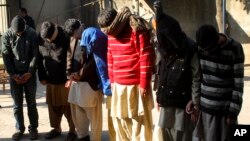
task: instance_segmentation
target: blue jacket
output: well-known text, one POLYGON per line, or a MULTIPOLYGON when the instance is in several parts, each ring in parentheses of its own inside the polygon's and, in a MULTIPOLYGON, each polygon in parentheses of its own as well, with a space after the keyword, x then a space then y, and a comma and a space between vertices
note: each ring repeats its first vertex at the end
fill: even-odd
POLYGON ((86 48, 88 56, 91 53, 93 53, 97 68, 97 73, 100 78, 101 82, 100 81, 100 86, 104 94, 110 96, 111 94, 111 89, 110 82, 108 77, 107 60, 107 37, 103 32, 98 29, 93 27, 88 27, 90 28, 85 29, 83 33, 82 32, 82 36, 80 44, 81 46, 86 48))

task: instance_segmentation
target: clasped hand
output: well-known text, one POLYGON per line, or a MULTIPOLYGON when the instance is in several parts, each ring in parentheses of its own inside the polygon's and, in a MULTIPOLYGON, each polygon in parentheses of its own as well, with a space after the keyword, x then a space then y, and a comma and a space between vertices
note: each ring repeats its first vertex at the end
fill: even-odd
POLYGON ((31 78, 32 74, 30 73, 24 73, 23 75, 15 74, 12 76, 12 80, 13 78, 15 80, 17 84, 24 84, 25 83, 31 78))
POLYGON ((80 77, 78 73, 72 73, 69 77, 70 79, 65 83, 65 87, 68 88, 71 86, 72 82, 72 81, 79 82, 80 81, 80 77))

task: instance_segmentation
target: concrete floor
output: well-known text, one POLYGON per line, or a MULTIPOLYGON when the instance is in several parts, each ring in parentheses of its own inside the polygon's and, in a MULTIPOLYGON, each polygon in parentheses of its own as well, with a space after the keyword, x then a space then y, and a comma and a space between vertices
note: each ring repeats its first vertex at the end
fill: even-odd
MULTIPOLYGON (((11 141, 11 137, 12 135, 15 131, 15 122, 13 114, 12 103, 13 105, 12 99, 9 92, 9 85, 7 85, 7 89, 8 89, 4 95, 2 91, 0 91, 0 103, 2 107, 0 110, 0 141, 11 141)), ((45 87, 41 85, 38 82, 37 97, 37 105, 39 117, 39 125, 38 129, 39 133, 39 137, 37 141, 45 141, 46 139, 44 138, 45 134, 51 130, 49 121, 47 105, 45 102, 45 87)), ((59 137, 52 140, 50 141, 62 141, 66 138, 67 134, 68 128, 67 122, 65 117, 63 117, 61 125, 62 127, 62 135, 59 137)), ((103 126, 102 141, 107 141, 109 140, 108 136, 107 127, 106 121, 107 117, 105 113, 107 113, 105 108, 105 104, 103 104, 103 111, 104 117, 103 122, 103 126)), ((21 141, 25 141, 29 140, 29 135, 27 129, 27 125, 28 127, 29 123, 27 115, 27 106, 25 101, 24 104, 24 116, 26 128, 25 134, 21 141)))
MULTIPOLYGON (((9 91, 9 85, 6 85, 7 89, 6 93, 3 93, 3 91, 0 91, 0 104, 3 108, 0 108, 0 141, 10 141, 11 137, 15 130, 15 121, 13 115, 12 104, 13 104, 9 91)), ((45 102, 45 87, 41 85, 38 85, 37 96, 37 104, 39 115, 39 137, 38 141, 45 141, 44 136, 47 132, 51 130, 49 122, 47 107, 46 103, 45 102)), ((242 109, 239 116, 239 124, 249 124, 250 126, 250 111, 249 113, 250 105, 250 95, 248 94, 250 91, 250 67, 246 67, 245 70, 245 83, 242 109)), ((103 126, 102 141, 107 141, 109 140, 108 136, 107 117, 107 112, 105 108, 105 104, 103 104, 103 126)), ((63 118, 62 123, 62 128, 63 134, 59 137, 51 141, 61 141, 65 139, 67 134, 68 128, 67 123, 65 118, 63 118)), ((24 102, 24 111, 25 125, 28 126, 28 122, 26 105, 24 102)), ((23 141, 29 140, 29 138, 27 130, 26 130, 24 136, 22 140, 23 141)), ((157 113, 155 109, 153 111, 153 116, 154 120, 157 116, 157 113)), ((2 85, 0 85, 0 90, 2 90, 2 85)))

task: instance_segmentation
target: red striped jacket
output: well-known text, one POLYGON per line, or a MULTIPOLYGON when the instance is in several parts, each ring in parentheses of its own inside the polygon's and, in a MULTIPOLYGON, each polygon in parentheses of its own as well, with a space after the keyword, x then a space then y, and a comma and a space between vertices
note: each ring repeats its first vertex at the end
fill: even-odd
POLYGON ((123 33, 117 37, 109 36, 108 39, 108 69, 110 81, 111 83, 115 82, 124 85, 130 85, 139 84, 141 88, 147 88, 150 84, 153 69, 154 61, 154 50, 150 42, 150 37, 147 31, 143 31, 133 32, 131 28, 123 29, 123 33))

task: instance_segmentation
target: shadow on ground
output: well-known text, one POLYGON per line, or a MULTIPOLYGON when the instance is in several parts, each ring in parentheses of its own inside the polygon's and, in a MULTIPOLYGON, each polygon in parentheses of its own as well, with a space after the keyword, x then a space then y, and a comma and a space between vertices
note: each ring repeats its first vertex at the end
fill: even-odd
MULTIPOLYGON (((65 140, 67 136, 67 132, 62 132, 61 136, 58 137, 54 139, 48 140, 51 141, 63 141, 65 140)), ((105 141, 109 141, 108 135, 108 131, 103 131, 102 134, 102 139, 100 140, 105 141)), ((49 141, 44 138, 46 133, 39 133, 38 139, 34 141, 49 141)), ((20 141, 25 141, 29 140, 29 134, 27 133, 26 132, 20 141)), ((12 141, 11 137, 9 138, 1 138, 0 136, 0 141, 12 141)))

